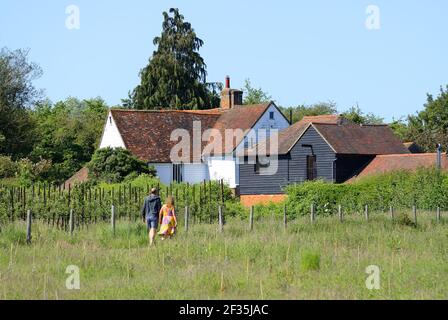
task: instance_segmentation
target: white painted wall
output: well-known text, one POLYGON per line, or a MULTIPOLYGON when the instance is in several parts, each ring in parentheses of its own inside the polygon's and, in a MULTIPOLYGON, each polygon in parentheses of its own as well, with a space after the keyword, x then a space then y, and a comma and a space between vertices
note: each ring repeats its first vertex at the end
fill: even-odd
POLYGON ((172 182, 173 176, 173 165, 170 163, 150 163, 149 166, 154 166, 157 172, 157 175, 162 183, 165 184, 169 184, 172 182))
POLYGON ((123 140, 116 124, 110 112, 109 113, 103 132, 103 135, 100 143, 100 147, 99 148, 101 149, 109 147, 114 148, 118 148, 120 147, 125 149, 126 148, 123 140))
POLYGON ((193 164, 184 164, 183 169, 184 170, 183 174, 184 182, 187 183, 194 184, 203 182, 204 180, 208 181, 209 180, 209 176, 208 167, 206 163, 195 163, 193 164))
POLYGON ((211 180, 216 181, 222 180, 232 188, 236 188, 239 181, 236 180, 237 176, 237 169, 235 160, 231 158, 229 159, 225 159, 218 157, 212 157, 208 159, 208 164, 209 176, 211 180))

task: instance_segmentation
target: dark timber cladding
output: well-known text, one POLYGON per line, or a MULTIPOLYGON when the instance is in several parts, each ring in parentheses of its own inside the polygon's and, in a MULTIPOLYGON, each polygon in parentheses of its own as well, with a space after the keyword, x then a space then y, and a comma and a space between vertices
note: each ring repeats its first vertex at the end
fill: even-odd
POLYGON ((307 162, 308 156, 316 156, 316 178, 325 180, 331 182, 336 182, 335 166, 336 156, 333 150, 316 130, 311 125, 303 135, 300 140, 296 143, 288 154, 279 156, 278 163, 278 169, 276 173, 272 175, 263 175, 256 172, 254 164, 240 163, 240 194, 245 195, 268 194, 283 194, 283 188, 289 184, 301 183, 307 180, 307 162))

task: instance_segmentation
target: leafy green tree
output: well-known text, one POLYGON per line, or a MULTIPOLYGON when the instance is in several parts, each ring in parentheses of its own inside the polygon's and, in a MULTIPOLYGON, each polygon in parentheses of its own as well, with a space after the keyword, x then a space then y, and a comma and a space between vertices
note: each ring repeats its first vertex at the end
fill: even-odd
POLYGON ((293 123, 297 122, 301 120, 306 116, 314 116, 332 114, 337 114, 336 102, 328 101, 330 102, 322 102, 311 105, 300 105, 296 107, 282 108, 283 113, 289 117, 291 110, 292 112, 292 117, 293 123))
POLYGON ((29 51, 20 49, 14 51, 4 48, 0 50, 0 153, 10 155, 15 159, 26 156, 31 150, 35 140, 34 129, 34 124, 29 115, 29 108, 42 98, 42 92, 34 87, 33 81, 39 78, 42 74, 40 67, 36 64, 29 61, 28 56, 29 51))
POLYGON ((124 180, 128 175, 137 173, 138 174, 149 174, 155 177, 155 170, 147 165, 145 162, 140 160, 129 152, 130 151, 120 148, 113 149, 111 148, 103 148, 105 149, 100 149, 95 152, 88 166, 90 175, 92 179, 113 183, 120 182, 124 180))
POLYGON ((359 107, 360 106, 356 106, 352 107, 342 114, 344 117, 358 124, 369 125, 382 124, 384 123, 384 119, 371 113, 369 113, 365 114, 359 107))
POLYGON ((141 83, 132 92, 129 99, 125 100, 123 105, 137 109, 158 109, 162 108, 183 109, 208 109, 216 106, 219 97, 210 90, 206 82, 206 64, 198 52, 204 43, 196 34, 190 23, 184 21, 184 16, 180 14, 178 9, 170 8, 169 13, 164 12, 163 30, 160 37, 154 38, 153 43, 157 47, 149 61, 148 65, 140 71, 141 83))
POLYGON ((436 145, 440 143, 446 148, 448 145, 448 84, 445 88, 441 87, 439 95, 435 98, 430 94, 427 95, 427 101, 424 106, 424 110, 420 111, 417 115, 410 115, 408 118, 408 136, 410 141, 414 141, 426 151, 428 152, 432 152, 436 150, 436 145))
POLYGON ((57 102, 55 105, 48 101, 37 106, 33 114, 34 119, 37 124, 37 137, 38 141, 30 155, 31 159, 35 162, 45 159, 52 161, 52 169, 48 179, 58 182, 62 182, 72 175, 91 159, 93 153, 98 146, 108 109, 106 103, 100 98, 85 100, 81 101, 75 98, 69 98, 64 101, 57 102))
POLYGON ((260 104, 269 102, 273 99, 272 98, 268 93, 264 91, 260 88, 254 88, 251 83, 249 79, 246 79, 245 82, 244 86, 242 90, 244 93, 244 97, 243 104, 246 105, 260 104))

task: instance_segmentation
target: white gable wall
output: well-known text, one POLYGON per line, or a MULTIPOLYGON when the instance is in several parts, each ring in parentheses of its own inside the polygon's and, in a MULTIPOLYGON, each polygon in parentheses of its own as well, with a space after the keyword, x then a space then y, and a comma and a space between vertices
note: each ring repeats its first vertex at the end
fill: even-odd
POLYGON ((100 143, 100 147, 99 148, 101 149, 109 147, 114 148, 118 148, 120 147, 125 149, 126 148, 123 140, 114 119, 113 118, 110 112, 109 113, 106 125, 105 125, 102 138, 100 143))
MULTIPOLYGON (((289 127, 289 123, 274 104, 271 104, 265 113, 260 118, 246 136, 242 143, 236 148, 237 153, 249 145, 254 145, 258 143, 258 130, 262 129, 266 131, 266 137, 270 137, 270 129, 274 129, 281 131, 289 127), (275 113, 273 119, 270 118, 271 112, 275 113), (251 142, 251 137, 253 137, 251 142)), ((224 159, 221 157, 212 157, 208 159, 209 175, 211 180, 224 180, 232 188, 236 188, 239 184, 239 167, 236 159, 231 155, 224 159)), ((263 139, 263 136, 259 137, 263 139)))

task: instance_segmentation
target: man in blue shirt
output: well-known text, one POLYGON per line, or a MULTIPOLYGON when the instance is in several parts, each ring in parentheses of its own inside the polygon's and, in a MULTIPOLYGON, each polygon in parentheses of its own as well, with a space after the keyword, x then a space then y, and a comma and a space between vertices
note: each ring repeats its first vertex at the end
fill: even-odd
POLYGON ((154 243, 154 241, 157 228, 158 228, 159 214, 162 206, 160 197, 158 195, 158 190, 155 188, 153 188, 150 195, 144 199, 144 203, 141 212, 143 219, 144 223, 146 223, 149 233, 149 241, 151 247, 154 243))

